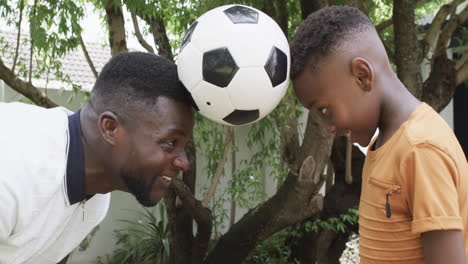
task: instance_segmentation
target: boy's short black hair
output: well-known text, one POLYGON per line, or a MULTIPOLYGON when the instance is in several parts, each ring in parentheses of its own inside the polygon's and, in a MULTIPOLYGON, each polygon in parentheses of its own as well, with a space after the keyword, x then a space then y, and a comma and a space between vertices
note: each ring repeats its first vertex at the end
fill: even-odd
POLYGON ((124 52, 116 55, 111 58, 102 69, 97 79, 91 92, 91 104, 95 105, 102 109, 114 111, 117 113, 126 115, 129 111, 142 110, 146 107, 150 109, 155 107, 158 97, 163 96, 193 106, 193 100, 190 94, 180 81, 177 74, 177 66, 169 60, 163 57, 149 53, 139 52, 124 52))
POLYGON ((359 9, 347 6, 330 6, 319 10, 309 15, 305 21, 300 25, 294 36, 291 46, 291 79, 297 78, 304 70, 306 66, 315 68, 319 61, 330 54, 335 49, 357 33, 361 32, 370 28, 374 28, 372 21, 363 13, 359 9))

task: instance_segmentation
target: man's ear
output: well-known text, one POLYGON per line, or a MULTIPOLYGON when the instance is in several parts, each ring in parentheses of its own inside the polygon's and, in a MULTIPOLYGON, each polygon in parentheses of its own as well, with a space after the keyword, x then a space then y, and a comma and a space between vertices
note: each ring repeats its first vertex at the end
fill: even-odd
POLYGON ((101 113, 98 119, 98 123, 100 132, 102 137, 105 141, 107 143, 113 146, 116 144, 117 139, 119 130, 122 129, 120 124, 119 119, 115 114, 109 111, 104 111, 106 112, 101 113))
POLYGON ((371 65, 366 59, 359 57, 353 59, 351 66, 351 72, 359 86, 360 87, 365 91, 371 91, 374 87, 373 88, 374 82, 374 71, 371 65))

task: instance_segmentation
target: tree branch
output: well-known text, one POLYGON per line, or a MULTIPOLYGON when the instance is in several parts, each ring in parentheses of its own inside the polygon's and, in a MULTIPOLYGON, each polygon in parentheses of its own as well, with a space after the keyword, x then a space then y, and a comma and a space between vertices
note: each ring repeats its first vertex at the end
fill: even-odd
POLYGON ((468 19, 468 4, 458 15, 452 16, 445 26, 444 26, 437 42, 433 57, 441 56, 442 54, 446 53, 447 46, 455 30, 468 19))
POLYGON ((192 193, 189 189, 184 183, 177 179, 173 179, 171 183, 171 189, 173 189, 183 202, 184 205, 188 210, 193 217, 197 224, 197 233, 195 237, 194 244, 197 248, 192 254, 192 263, 201 263, 208 249, 208 242, 210 238, 212 225, 211 218, 211 213, 209 209, 204 206, 201 202, 194 197, 192 193))
POLYGON ((353 146, 351 140, 350 135, 347 135, 346 152, 346 161, 345 180, 346 184, 350 184, 353 182, 352 169, 352 148, 353 146))
POLYGON ((21 0, 20 3, 20 14, 19 21, 17 25, 18 30, 16 43, 15 54, 13 61, 12 67, 11 69, 13 73, 14 73, 17 61, 19 54, 20 39, 21 33, 21 26, 23 14, 24 5, 24 1, 21 0))
MULTIPOLYGON (((164 198, 168 220, 168 227, 171 233, 169 240, 169 244, 170 248, 169 253, 170 263, 178 264, 191 263, 192 255, 198 255, 202 252, 201 254, 206 255, 206 251, 203 251, 205 249, 203 245, 209 241, 209 233, 206 236, 208 237, 207 241, 198 241, 197 245, 194 242, 195 238, 193 232, 193 217, 188 208, 177 195, 174 189, 170 188, 164 198)), ((196 171, 196 151, 193 142, 193 135, 186 148, 187 158, 190 162, 188 170, 184 171, 182 179, 184 183, 192 194, 195 194, 196 171)), ((206 232, 211 232, 211 229, 210 229, 206 232)))
POLYGON ((392 17, 382 22, 376 26, 376 29, 379 34, 384 30, 393 24, 393 19, 392 17))
POLYGON ((427 53, 430 51, 431 47, 435 42, 439 34, 441 28, 447 17, 450 13, 452 8, 456 7, 456 5, 452 3, 453 4, 447 4, 442 6, 437 13, 425 35, 424 39, 422 41, 423 57, 426 57, 427 53))
POLYGON ((97 72, 95 67, 91 59, 87 50, 84 42, 82 38, 81 34, 78 36, 79 38, 80 45, 81 47, 87 62, 93 74, 96 79, 98 78, 98 72, 97 72))
POLYGON ((0 78, 8 85, 13 89, 18 92, 30 99, 37 105, 48 108, 54 107, 58 106, 53 102, 48 98, 49 97, 44 96, 42 92, 31 84, 30 82, 26 82, 18 78, 10 69, 6 67, 2 60, 0 58, 0 78))
MULTIPOLYGON (((231 205, 229 221, 229 227, 230 227, 235 223, 236 213, 236 206, 235 193, 231 191, 231 205)), ((237 163, 236 162, 236 152, 234 148, 232 148, 231 153, 231 163, 232 187, 236 187, 236 183, 235 176, 237 163)), ((235 146, 235 135, 233 130, 233 132, 232 145, 235 146)))
POLYGON ((219 161, 217 169, 214 176, 213 177, 211 184, 202 202, 202 205, 206 207, 211 199, 214 195, 216 188, 218 184, 223 171, 225 163, 226 163, 228 151, 233 139, 233 128, 229 126, 226 130, 225 141, 224 143, 222 155, 220 160, 219 161))
POLYGON ((458 60, 456 61, 455 68, 457 71, 461 69, 460 68, 468 62, 468 52, 465 52, 463 56, 458 60))
MULTIPOLYGON (((32 83, 32 62, 34 47, 34 42, 31 31, 30 33, 30 53, 29 64, 29 68, 28 79, 29 83, 32 83)), ((35 0, 34 3, 33 10, 33 15, 32 13, 33 18, 33 21, 37 22, 36 19, 36 12, 37 0, 35 0)))
POLYGON ((142 46, 144 48, 149 52, 154 54, 154 50, 152 46, 144 39, 140 31, 137 19, 137 17, 134 12, 131 12, 131 16, 133 24, 135 35, 142 46))

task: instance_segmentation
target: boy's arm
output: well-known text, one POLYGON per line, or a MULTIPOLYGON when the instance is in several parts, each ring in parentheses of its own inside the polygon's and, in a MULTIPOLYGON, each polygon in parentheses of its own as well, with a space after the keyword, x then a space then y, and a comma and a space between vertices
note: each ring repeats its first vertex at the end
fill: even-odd
POLYGON ((427 264, 444 264, 448 263, 455 264, 467 264, 466 259, 464 247, 464 243, 462 233, 460 230, 439 230, 435 231, 431 231, 423 233, 422 236, 423 247, 425 258, 427 264))

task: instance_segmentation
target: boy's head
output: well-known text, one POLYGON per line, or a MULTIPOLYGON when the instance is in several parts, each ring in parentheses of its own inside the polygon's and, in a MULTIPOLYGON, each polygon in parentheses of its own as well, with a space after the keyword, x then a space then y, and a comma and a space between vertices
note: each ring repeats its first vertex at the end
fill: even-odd
POLYGON ((291 76, 297 96, 302 105, 311 111, 317 112, 324 120, 330 131, 342 135, 350 133, 353 140, 363 146, 367 146, 377 127, 380 113, 380 91, 376 88, 384 78, 376 73, 391 72, 391 68, 384 48, 376 31, 370 19, 358 9, 345 6, 333 6, 318 10, 310 15, 301 25, 295 34, 291 47, 291 76))

